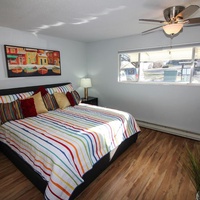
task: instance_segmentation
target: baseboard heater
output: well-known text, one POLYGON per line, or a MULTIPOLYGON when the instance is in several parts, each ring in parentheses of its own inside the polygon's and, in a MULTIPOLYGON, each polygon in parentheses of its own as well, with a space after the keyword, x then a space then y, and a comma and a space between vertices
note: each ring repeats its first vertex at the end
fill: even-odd
POLYGON ((156 130, 167 133, 179 136, 200 141, 200 134, 188 131, 175 128, 161 125, 156 124, 147 122, 145 121, 138 120, 136 119, 137 123, 138 121, 139 126, 146 128, 147 128, 151 129, 156 130))

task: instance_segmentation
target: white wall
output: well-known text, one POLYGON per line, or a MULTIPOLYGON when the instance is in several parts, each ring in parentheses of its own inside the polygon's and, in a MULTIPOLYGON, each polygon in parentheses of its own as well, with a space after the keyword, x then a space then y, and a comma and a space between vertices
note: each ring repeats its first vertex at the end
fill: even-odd
MULTIPOLYGON (((87 63, 88 73, 92 78, 93 88, 89 89, 89 94, 95 96, 99 97, 99 101, 100 105, 119 109, 130 112, 135 118, 140 120, 184 130, 194 132, 200 134, 200 86, 176 85, 142 84, 132 84, 118 83, 117 79, 118 75, 118 51, 152 48, 159 47, 165 47, 170 45, 170 38, 167 38, 161 30, 157 32, 145 35, 141 35, 135 36, 89 43, 87 47, 87 63)), ((172 45, 188 44, 193 43, 200 43, 200 35, 199 37, 200 27, 183 28, 185 30, 172 40, 172 45)))
POLYGON ((66 82, 70 81, 76 89, 79 87, 80 78, 86 76, 86 44, 84 43, 52 37, 42 35, 38 35, 37 37, 30 33, 2 27, 0 27, 0 89, 17 87, 34 85, 38 85, 55 83, 66 82), (14 45, 37 48, 55 50, 59 50, 61 55, 61 76, 34 77, 16 78, 8 78, 7 73, 4 50, 4 44, 14 45))

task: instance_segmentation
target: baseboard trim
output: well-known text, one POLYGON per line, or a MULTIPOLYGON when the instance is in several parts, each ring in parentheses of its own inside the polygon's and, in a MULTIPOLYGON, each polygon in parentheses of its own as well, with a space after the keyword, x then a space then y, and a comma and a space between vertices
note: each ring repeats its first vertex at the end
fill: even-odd
POLYGON ((191 139, 200 141, 200 134, 188 131, 166 126, 156 124, 147 122, 146 121, 136 120, 139 125, 140 126, 145 128, 149 128, 155 130, 156 130, 167 133, 179 136, 184 137, 191 139))

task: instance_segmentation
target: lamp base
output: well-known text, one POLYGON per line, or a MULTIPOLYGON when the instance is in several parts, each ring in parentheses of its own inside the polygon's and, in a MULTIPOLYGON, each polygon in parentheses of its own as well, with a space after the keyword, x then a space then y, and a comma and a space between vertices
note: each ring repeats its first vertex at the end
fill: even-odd
POLYGON ((84 99, 88 99, 88 88, 84 88, 84 99))

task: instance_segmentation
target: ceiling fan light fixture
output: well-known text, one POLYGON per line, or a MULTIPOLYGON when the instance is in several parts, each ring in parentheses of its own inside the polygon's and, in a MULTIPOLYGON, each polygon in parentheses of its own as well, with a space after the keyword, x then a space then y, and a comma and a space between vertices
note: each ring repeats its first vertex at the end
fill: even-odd
POLYGON ((170 24, 163 26, 163 28, 164 32, 168 35, 174 35, 180 32, 183 27, 183 24, 179 23, 175 24, 170 24))

